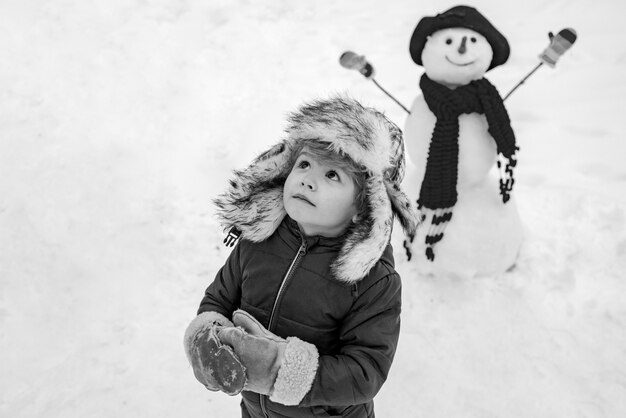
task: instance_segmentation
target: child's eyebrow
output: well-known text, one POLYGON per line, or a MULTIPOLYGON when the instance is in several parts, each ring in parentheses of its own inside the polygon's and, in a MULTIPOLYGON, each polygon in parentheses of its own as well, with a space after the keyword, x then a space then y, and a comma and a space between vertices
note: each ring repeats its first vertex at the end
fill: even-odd
POLYGON ((299 155, 297 156, 299 157, 303 156, 314 157, 314 155, 306 151, 301 151, 299 155))
POLYGON ((325 159, 321 158, 310 152, 304 150, 298 155, 298 159, 304 156, 314 160, 315 161, 321 164, 334 171, 340 172, 344 174, 348 172, 343 168, 335 163, 326 161, 325 159))

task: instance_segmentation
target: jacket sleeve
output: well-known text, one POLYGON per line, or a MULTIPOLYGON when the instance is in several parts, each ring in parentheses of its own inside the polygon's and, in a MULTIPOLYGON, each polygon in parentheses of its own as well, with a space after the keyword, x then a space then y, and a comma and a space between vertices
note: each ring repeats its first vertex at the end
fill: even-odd
POLYGON ((205 312, 216 312, 227 318, 231 318, 232 313, 239 308, 241 299, 241 290, 242 276, 240 264, 240 257, 243 242, 240 240, 232 251, 223 267, 218 272, 214 280, 208 287, 198 309, 198 314, 205 312))
POLYGON ((397 346, 400 331, 401 283, 399 275, 394 272, 384 277, 359 295, 350 313, 343 321, 339 336, 341 347, 337 355, 324 355, 319 357, 319 366, 311 389, 301 402, 300 406, 326 405, 331 406, 354 405, 368 402, 374 398, 387 378, 397 346))

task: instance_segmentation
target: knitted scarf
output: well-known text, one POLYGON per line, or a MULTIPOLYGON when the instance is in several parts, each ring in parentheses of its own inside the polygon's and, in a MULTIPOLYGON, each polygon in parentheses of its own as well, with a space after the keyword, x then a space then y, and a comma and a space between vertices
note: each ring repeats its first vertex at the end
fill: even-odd
POLYGON ((515 153, 518 149, 508 115, 501 97, 494 86, 485 78, 473 81, 466 85, 451 89, 432 80, 424 74, 419 82, 426 104, 436 117, 436 121, 431 140, 424 178, 421 187, 418 204, 425 214, 431 217, 430 227, 425 239, 426 245, 426 255, 430 262, 434 260, 434 245, 442 240, 445 227, 452 217, 452 210, 457 201, 457 192, 456 188, 458 172, 459 134, 459 115, 464 114, 477 113, 484 114, 488 123, 488 131, 496 143, 498 156, 498 167, 500 175, 499 189, 504 204, 509 200, 514 181, 513 170, 516 164, 515 153))

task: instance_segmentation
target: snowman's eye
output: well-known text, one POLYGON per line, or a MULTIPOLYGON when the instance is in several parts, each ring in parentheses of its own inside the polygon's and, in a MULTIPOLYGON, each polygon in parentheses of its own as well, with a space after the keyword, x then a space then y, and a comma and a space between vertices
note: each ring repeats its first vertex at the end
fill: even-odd
POLYGON ((447 38, 445 42, 449 45, 452 44, 452 40, 451 38, 447 38))
POLYGON ((476 43, 477 41, 478 40, 474 37, 471 37, 470 39, 472 43, 476 43))

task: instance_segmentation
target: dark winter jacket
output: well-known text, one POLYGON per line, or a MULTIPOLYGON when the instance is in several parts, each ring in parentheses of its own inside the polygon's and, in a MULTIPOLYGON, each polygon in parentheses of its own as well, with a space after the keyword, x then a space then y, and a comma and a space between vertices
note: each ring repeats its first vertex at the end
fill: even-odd
POLYGON ((198 312, 215 311, 229 318, 236 309, 246 310, 271 331, 283 338, 295 336, 316 346, 320 354, 319 366, 311 389, 298 406, 287 406, 271 402, 266 395, 243 391, 243 417, 374 417, 373 400, 386 378, 396 350, 400 327, 401 287, 400 276, 395 272, 391 245, 387 246, 382 257, 366 277, 359 281, 351 283, 340 282, 330 276, 330 265, 343 244, 343 238, 303 237, 294 221, 287 216, 273 235, 258 244, 243 239, 233 250, 228 260, 206 291, 198 312))

